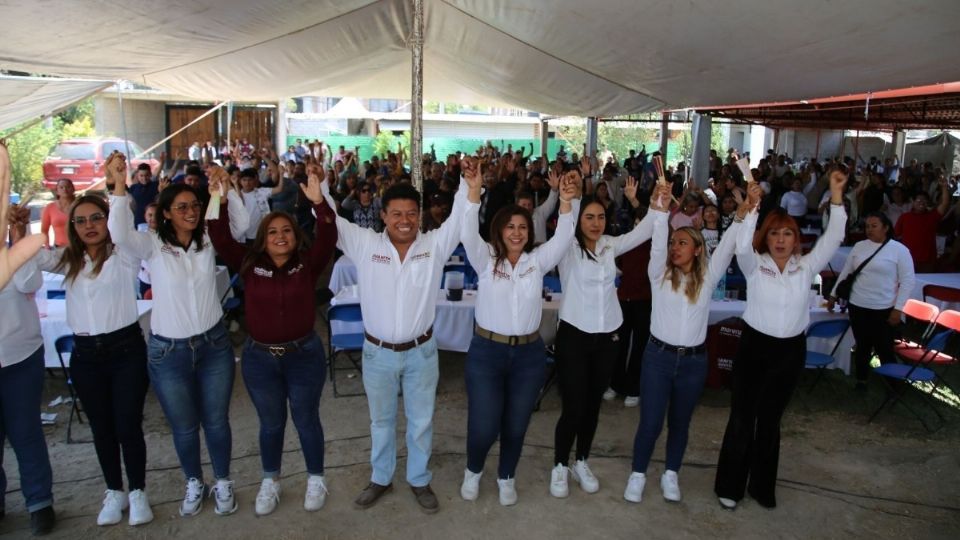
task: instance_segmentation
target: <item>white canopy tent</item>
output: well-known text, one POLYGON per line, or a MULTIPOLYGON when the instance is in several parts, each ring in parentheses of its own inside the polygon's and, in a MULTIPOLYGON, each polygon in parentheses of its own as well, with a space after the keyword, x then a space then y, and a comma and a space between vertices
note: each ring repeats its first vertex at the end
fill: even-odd
POLYGON ((34 119, 41 118, 68 106, 107 87, 111 83, 104 81, 33 77, 19 77, 0 75, 0 132, 34 119))
MULTIPOLYGON (((954 60, 960 37, 953 27, 960 18, 960 3, 953 0, 904 1, 900 0, 745 0, 734 3, 710 0, 664 1, 612 0, 425 0, 424 97, 433 100, 513 105, 557 115, 603 116, 673 108, 804 99, 960 80, 960 66, 954 60)), ((410 98, 410 54, 406 47, 413 14, 408 0, 295 0, 276 4, 259 0, 131 0, 121 3, 100 0, 48 3, 17 0, 0 7, 5 26, 0 44, 0 68, 71 77, 125 79, 185 95, 214 100, 271 100, 314 93, 338 96, 410 98)))

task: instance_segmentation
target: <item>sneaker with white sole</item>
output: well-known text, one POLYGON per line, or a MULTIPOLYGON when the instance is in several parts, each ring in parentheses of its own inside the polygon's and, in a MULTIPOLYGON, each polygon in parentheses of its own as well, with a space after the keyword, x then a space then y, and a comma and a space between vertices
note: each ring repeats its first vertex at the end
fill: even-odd
POLYGON ((629 408, 637 407, 639 404, 639 396, 626 396, 624 400, 624 407, 629 408))
POLYGON ((147 495, 141 488, 130 492, 128 496, 129 506, 129 517, 128 522, 130 526, 136 526, 150 523, 154 518, 147 495))
POLYGON ((550 494, 555 497, 559 498, 563 498, 567 497, 569 493, 568 482, 568 473, 569 469, 565 466, 561 464, 557 464, 552 470, 551 473, 550 494))
POLYGON ((735 510, 737 505, 737 501, 727 498, 722 497, 718 497, 718 501, 723 509, 731 511, 735 510))
POLYGON ((325 480, 323 475, 309 475, 308 477, 304 500, 304 509, 311 512, 320 510, 324 506, 328 490, 325 484, 325 480))
POLYGON ((612 389, 613 388, 608 388, 603 394, 603 400, 607 401, 611 401, 617 397, 617 392, 612 389))
POLYGON ((255 502, 255 514, 258 516, 264 516, 273 512, 279 504, 279 499, 281 492, 281 487, 278 481, 273 478, 264 478, 261 483, 255 502))
POLYGON ((514 477, 509 479, 498 479, 497 481, 499 489, 499 501, 502 506, 511 506, 517 504, 518 496, 515 487, 515 481, 514 477))
POLYGON ((628 483, 623 496, 626 501, 637 503, 642 502, 642 496, 645 485, 646 478, 644 473, 632 472, 628 479, 628 483))
POLYGON ((218 515, 229 515, 235 512, 239 508, 234 495, 233 486, 233 481, 225 479, 218 479, 216 483, 210 492, 210 496, 214 497, 216 505, 215 512, 218 515))
POLYGON ((101 510, 97 519, 98 526, 113 525, 119 523, 122 519, 123 511, 127 508, 128 504, 127 498, 124 492, 119 490, 112 490, 108 489, 105 492, 101 510))
POLYGON ((664 499, 671 502, 681 502, 681 494, 678 481, 678 476, 676 472, 671 470, 666 470, 661 477, 661 488, 664 499))
POLYGON ((473 473, 468 469, 464 469, 464 478, 460 490, 461 497, 467 501, 473 501, 478 498, 479 490, 479 485, 482 474, 482 470, 480 473, 473 473))
POLYGON ((582 490, 588 493, 596 493, 599 489, 599 481, 592 472, 585 460, 577 460, 572 468, 570 468, 570 475, 580 486, 582 490))
POLYGON ((179 512, 182 517, 197 515, 202 509, 202 504, 206 488, 202 481, 196 478, 191 478, 187 480, 185 496, 181 504, 179 512))

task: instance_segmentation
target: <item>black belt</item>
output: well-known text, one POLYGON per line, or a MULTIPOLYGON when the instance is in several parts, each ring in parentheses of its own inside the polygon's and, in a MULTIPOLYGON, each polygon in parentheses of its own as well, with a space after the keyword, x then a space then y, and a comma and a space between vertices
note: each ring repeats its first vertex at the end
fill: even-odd
POLYGON ((651 335, 649 339, 651 344, 663 350, 680 355, 681 356, 703 354, 706 350, 705 344, 701 344, 696 346, 692 346, 680 347, 668 344, 651 335))
POLYGON ((258 342, 250 338, 250 344, 256 349, 268 352, 276 358, 281 357, 287 353, 303 349, 307 343, 313 339, 315 334, 312 333, 298 340, 279 344, 267 344, 258 342))
POLYGON ((432 336, 433 329, 432 325, 424 334, 418 337, 413 340, 401 343, 391 343, 383 341, 373 336, 366 332, 364 332, 365 339, 373 344, 373 345, 391 350, 395 352, 403 352, 412 349, 421 345, 428 341, 432 336))

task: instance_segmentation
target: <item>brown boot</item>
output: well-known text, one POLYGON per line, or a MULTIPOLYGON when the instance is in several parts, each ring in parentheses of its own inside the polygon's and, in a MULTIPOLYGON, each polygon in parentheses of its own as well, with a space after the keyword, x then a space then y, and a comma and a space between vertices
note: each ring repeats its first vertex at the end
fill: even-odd
POLYGON ((370 482, 355 500, 355 505, 363 510, 374 505, 380 498, 384 494, 392 490, 392 483, 385 486, 370 482))
POLYGON ((427 486, 420 487, 410 486, 413 492, 419 505, 424 512, 429 514, 436 513, 439 509, 439 503, 436 496, 428 484, 427 486))

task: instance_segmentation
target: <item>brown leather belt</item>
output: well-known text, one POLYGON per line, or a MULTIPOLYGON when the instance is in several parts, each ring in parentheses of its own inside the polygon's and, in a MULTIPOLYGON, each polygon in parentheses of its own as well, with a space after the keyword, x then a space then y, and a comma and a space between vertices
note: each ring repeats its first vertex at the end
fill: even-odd
POLYGON ((376 338, 368 333, 364 332, 365 339, 373 344, 373 345, 391 350, 397 352, 402 352, 412 349, 421 345, 431 338, 433 329, 431 327, 422 335, 413 340, 401 343, 389 343, 376 338))
POLYGON ((534 342, 541 337, 538 330, 527 335, 511 336, 503 335, 485 329, 475 324, 475 331, 476 335, 495 342, 511 346, 524 345, 534 342))

